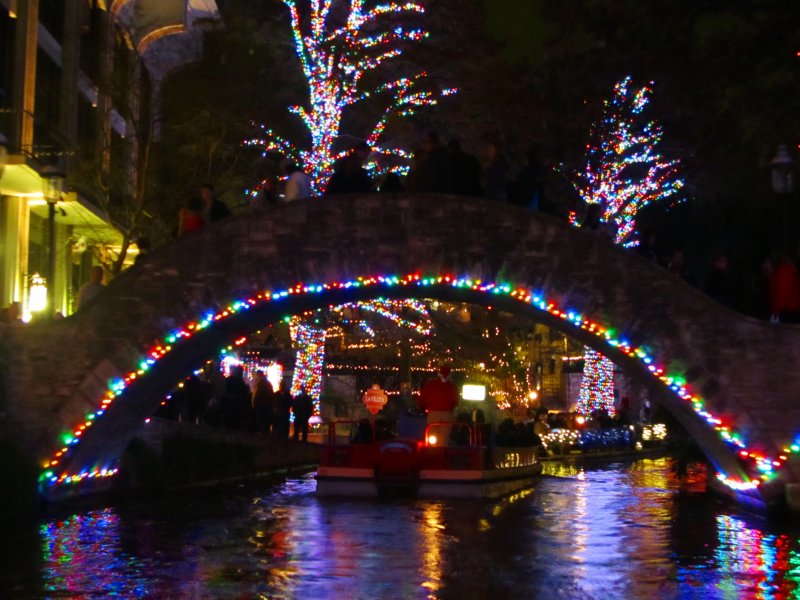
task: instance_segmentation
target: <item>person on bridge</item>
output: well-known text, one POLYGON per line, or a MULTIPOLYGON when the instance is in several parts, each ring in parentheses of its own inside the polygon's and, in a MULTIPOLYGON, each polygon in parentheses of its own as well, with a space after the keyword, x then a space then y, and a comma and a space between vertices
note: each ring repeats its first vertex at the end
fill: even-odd
POLYGON ((445 445, 449 442, 450 432, 452 428, 453 411, 458 403, 458 395, 456 387, 449 379, 451 368, 443 364, 438 370, 437 376, 428 380, 422 387, 418 403, 419 408, 427 412, 427 422, 429 426, 434 423, 443 423, 430 432, 445 445))
POLYGON ((487 147, 488 162, 484 169, 484 193, 486 198, 496 201, 505 202, 508 200, 508 176, 509 166, 506 158, 499 143, 495 141, 490 141, 487 147))
POLYGON ((311 178, 305 173, 302 167, 296 163, 289 161, 284 167, 287 177, 283 199, 286 203, 295 200, 304 200, 310 198, 313 194, 311 178))
POLYGON ((464 151, 459 140, 454 138, 447 145, 446 165, 447 183, 447 193, 458 195, 478 197, 482 196, 481 179, 481 165, 477 157, 464 151))
POLYGON ((209 183, 204 183, 199 190, 199 194, 202 206, 201 211, 201 215, 203 220, 206 224, 216 222, 232 215, 226 204, 215 195, 215 190, 213 185, 209 183))
POLYGON ((205 221, 202 215, 202 201, 198 198, 190 198, 185 205, 180 208, 178 214, 178 227, 177 232, 179 236, 198 231, 205 226, 205 221))
POLYGON ((367 193, 373 191, 373 182, 363 165, 372 150, 366 142, 360 142, 343 158, 337 163, 333 174, 327 185, 326 194, 367 193))
POLYGON ((769 305, 772 322, 797 323, 800 319, 800 276, 794 263, 786 253, 781 253, 776 260, 768 281, 769 289, 769 305))
POLYGON ((77 309, 80 310, 96 296, 105 287, 103 283, 104 274, 102 266, 94 265, 90 271, 90 280, 82 286, 79 292, 77 304, 77 309))

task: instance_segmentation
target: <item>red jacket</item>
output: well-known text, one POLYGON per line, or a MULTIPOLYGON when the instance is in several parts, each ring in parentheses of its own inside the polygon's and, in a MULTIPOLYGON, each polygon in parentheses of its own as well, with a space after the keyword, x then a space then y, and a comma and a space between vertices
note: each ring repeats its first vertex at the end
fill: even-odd
POLYGON ((771 314, 778 315, 785 313, 791 313, 800 312, 800 278, 794 264, 789 260, 782 260, 774 269, 769 281, 769 301, 771 314))
POLYGON ((419 402, 419 407, 424 410, 429 411, 452 411, 458 403, 458 395, 456 387, 451 381, 443 381, 438 377, 429 380, 424 384, 421 390, 419 402))

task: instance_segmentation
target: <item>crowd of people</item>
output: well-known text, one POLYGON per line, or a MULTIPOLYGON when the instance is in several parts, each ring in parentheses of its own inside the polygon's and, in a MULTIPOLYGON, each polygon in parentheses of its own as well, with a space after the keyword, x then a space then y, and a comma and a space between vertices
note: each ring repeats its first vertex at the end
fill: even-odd
POLYGON ((231 215, 231 211, 225 203, 216 195, 214 186, 208 182, 200 186, 198 194, 190 197, 186 203, 179 208, 178 215, 177 235, 182 235, 202 229, 205 225, 219 221, 231 215))
POLYGON ((486 160, 482 163, 477 156, 464 150, 459 139, 453 138, 446 145, 442 143, 437 132, 429 131, 413 154, 407 177, 401 178, 396 171, 391 171, 376 180, 372 179, 365 165, 371 153, 371 147, 362 141, 335 165, 334 172, 325 190, 325 194, 362 193, 375 191, 393 193, 408 191, 414 193, 436 193, 480 197, 537 210, 560 212, 559 208, 548 201, 544 193, 548 169, 532 148, 527 153, 524 167, 512 176, 509 163, 501 145, 495 141, 487 141, 486 146, 486 160))
POLYGON ((701 279, 689 268, 682 248, 674 248, 668 253, 663 251, 654 232, 645 232, 642 243, 635 251, 697 288, 721 304, 738 312, 778 323, 800 323, 800 274, 795 260, 786 251, 776 250, 762 260, 757 271, 749 275, 735 269, 728 253, 720 250, 712 254, 705 277, 701 279))
POLYGON ((295 441, 308 441, 309 421, 313 414, 313 400, 307 389, 302 389, 293 397, 286 382, 282 381, 277 391, 262 371, 256 371, 249 382, 245 378, 242 366, 233 366, 228 376, 223 376, 217 365, 213 363, 213 368, 201 377, 194 373, 183 381, 161 405, 155 416, 190 424, 202 424, 232 430, 270 435, 282 439, 287 439, 291 433, 295 441), (290 425, 294 415, 294 426, 290 425))

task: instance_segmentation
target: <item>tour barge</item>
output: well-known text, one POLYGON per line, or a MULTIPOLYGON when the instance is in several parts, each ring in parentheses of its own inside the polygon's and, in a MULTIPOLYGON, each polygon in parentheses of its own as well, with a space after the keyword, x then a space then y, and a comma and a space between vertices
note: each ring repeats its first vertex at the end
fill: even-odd
POLYGON ((660 454, 666 452, 669 446, 668 432, 666 424, 644 424, 601 429, 554 429, 539 436, 543 450, 542 461, 556 461, 636 457, 646 454, 660 454))
POLYGON ((506 448, 490 448, 483 444, 482 427, 475 425, 446 422, 428 424, 421 440, 408 438, 382 439, 372 427, 372 434, 358 438, 337 435, 337 425, 354 425, 354 421, 339 421, 329 424, 327 440, 321 447, 319 468, 317 474, 317 495, 325 496, 377 497, 386 494, 400 494, 426 498, 477 498, 502 496, 531 485, 543 467, 537 456, 538 447, 506 448), (451 438, 460 441, 458 445, 437 445, 436 431, 453 430, 451 438))

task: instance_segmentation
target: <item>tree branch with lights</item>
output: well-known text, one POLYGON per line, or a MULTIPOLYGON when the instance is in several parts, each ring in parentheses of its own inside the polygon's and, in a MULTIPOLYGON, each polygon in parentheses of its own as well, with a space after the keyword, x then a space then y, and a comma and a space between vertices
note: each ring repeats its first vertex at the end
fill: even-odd
POLYGON ((400 56, 408 44, 425 39, 429 32, 417 27, 404 25, 405 21, 424 14, 424 6, 413 2, 377 4, 369 8, 363 0, 308 0, 300 9, 298 0, 281 0, 289 11, 294 48, 299 58, 308 89, 308 104, 289 107, 289 111, 300 118, 310 138, 307 149, 284 138, 265 125, 260 125, 261 135, 246 141, 247 145, 260 147, 264 154, 278 153, 304 165, 317 191, 322 191, 333 172, 336 162, 350 150, 339 143, 344 112, 365 100, 383 99, 385 106, 376 123, 363 138, 372 147, 374 159, 369 166, 378 173, 391 171, 405 172, 410 154, 402 149, 387 145, 386 128, 391 121, 413 115, 420 107, 436 105, 441 97, 454 93, 452 89, 436 90, 429 86, 429 78, 426 72, 395 78, 377 85, 366 81, 378 78, 378 72, 387 62, 400 56))

